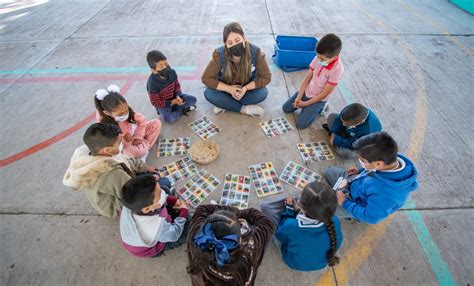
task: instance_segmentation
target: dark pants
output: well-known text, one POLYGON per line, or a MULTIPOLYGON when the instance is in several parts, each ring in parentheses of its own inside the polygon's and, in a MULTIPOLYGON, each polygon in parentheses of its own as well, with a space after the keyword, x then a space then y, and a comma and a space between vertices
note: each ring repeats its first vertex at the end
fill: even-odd
MULTIPOLYGON (((296 127, 299 129, 304 129, 310 126, 313 121, 320 115, 326 105, 326 101, 321 101, 302 108, 300 114, 296 116, 296 127)), ((297 92, 285 102, 282 108, 285 113, 291 113, 297 110, 298 108, 293 107, 293 104, 299 92, 297 92)), ((303 95, 302 100, 305 101, 311 100, 305 96, 307 95, 303 95)))
POLYGON ((234 99, 231 95, 225 92, 214 89, 208 88, 205 89, 204 94, 205 98, 212 104, 217 107, 227 110, 235 112, 240 112, 243 105, 253 105, 261 102, 265 100, 268 94, 268 91, 265 87, 248 91, 247 91, 245 95, 239 100, 234 99))
POLYGON ((184 103, 183 105, 179 106, 178 105, 170 107, 156 108, 156 109, 158 113, 161 117, 163 121, 170 123, 174 122, 179 119, 182 115, 182 110, 187 109, 193 105, 195 105, 197 101, 197 99, 193 96, 185 94, 178 95, 183 99, 184 103))
MULTIPOLYGON (((340 146, 334 145, 333 148, 335 152, 341 156, 346 159, 351 159, 356 157, 356 153, 352 150, 340 146)), ((335 122, 337 118, 338 114, 334 113, 332 113, 328 115, 327 122, 329 129, 331 129, 335 122)), ((337 135, 343 137, 348 137, 347 133, 343 130, 339 133, 335 135, 337 135)))

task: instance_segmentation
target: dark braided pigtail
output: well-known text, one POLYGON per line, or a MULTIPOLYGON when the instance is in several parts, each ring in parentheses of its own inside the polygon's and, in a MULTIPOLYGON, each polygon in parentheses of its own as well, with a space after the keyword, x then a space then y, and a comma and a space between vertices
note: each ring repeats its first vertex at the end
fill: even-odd
POLYGON ((330 240, 330 248, 327 252, 328 265, 330 266, 334 266, 339 263, 340 259, 336 254, 337 250, 337 236, 333 220, 331 218, 325 223, 326 225, 330 240))

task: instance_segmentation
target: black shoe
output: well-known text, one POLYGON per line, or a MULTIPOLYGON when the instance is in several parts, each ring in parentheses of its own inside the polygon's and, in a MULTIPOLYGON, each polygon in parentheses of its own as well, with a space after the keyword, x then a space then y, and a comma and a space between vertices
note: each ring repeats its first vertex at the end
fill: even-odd
POLYGON ((322 124, 322 128, 326 130, 328 132, 330 132, 330 130, 327 123, 323 123, 325 124, 322 124))
POLYGON ((196 109, 196 106, 195 105, 191 105, 191 106, 187 108, 181 109, 181 113, 186 116, 187 116, 187 113, 196 109))

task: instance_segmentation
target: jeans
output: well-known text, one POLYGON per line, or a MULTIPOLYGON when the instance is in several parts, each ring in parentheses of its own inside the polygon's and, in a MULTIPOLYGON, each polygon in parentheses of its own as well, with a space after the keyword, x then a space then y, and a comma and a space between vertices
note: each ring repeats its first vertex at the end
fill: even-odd
POLYGON ((248 91, 247 91, 245 95, 239 100, 234 99, 231 95, 225 92, 216 90, 217 89, 206 88, 204 92, 205 98, 212 104, 217 107, 227 110, 235 112, 240 112, 243 105, 253 105, 261 102, 265 100, 268 94, 268 91, 265 87, 248 91))
POLYGON ((184 94, 180 94, 179 97, 183 98, 184 104, 180 106, 178 106, 178 105, 170 107, 156 108, 157 113, 160 115, 163 121, 170 123, 174 122, 179 119, 182 115, 182 110, 185 109, 189 108, 190 106, 195 105, 197 101, 196 97, 190 95, 184 94))
POLYGON ((190 222, 190 218, 189 215, 186 219, 186 223, 185 224, 181 235, 177 241, 171 242, 166 242, 165 245, 164 249, 158 254, 154 257, 159 257, 166 254, 165 252, 182 246, 187 241, 189 226, 190 222))
MULTIPOLYGON (((308 127, 319 115, 325 107, 326 103, 325 101, 321 101, 302 108, 300 114, 296 116, 296 127, 299 129, 304 129, 308 127)), ((298 109, 294 107, 293 108, 293 104, 299 92, 297 92, 285 102, 282 108, 285 113, 291 113, 298 109)), ((311 100, 308 98, 304 94, 301 100, 306 101, 311 100)))
MULTIPOLYGON (((324 172, 324 177, 330 187, 333 187, 334 185, 337 181, 339 177, 343 177, 348 180, 356 176, 349 176, 346 170, 342 168, 336 167, 328 167, 324 172)), ((340 218, 353 218, 353 216, 346 210, 340 206, 338 205, 335 215, 340 218)))

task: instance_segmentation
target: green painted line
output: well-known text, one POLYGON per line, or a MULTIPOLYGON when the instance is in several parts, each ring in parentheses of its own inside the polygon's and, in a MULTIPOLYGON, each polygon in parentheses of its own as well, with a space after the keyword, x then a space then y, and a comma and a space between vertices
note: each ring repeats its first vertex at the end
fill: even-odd
POLYGON ((414 209, 416 206, 415 202, 410 199, 408 199, 403 208, 413 209, 405 212, 410 222, 414 229, 415 233, 422 248, 441 286, 448 286, 457 285, 453 277, 436 244, 420 212, 414 209))
POLYGON ((355 102, 355 100, 351 93, 345 84, 345 82, 344 81, 340 81, 338 85, 339 90, 341 93, 343 97, 346 104, 347 105, 355 102))

